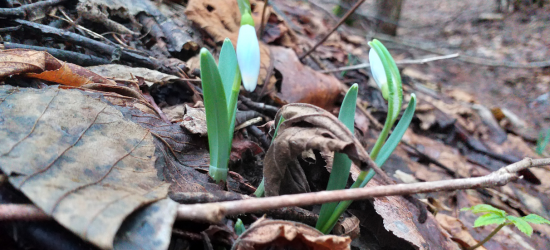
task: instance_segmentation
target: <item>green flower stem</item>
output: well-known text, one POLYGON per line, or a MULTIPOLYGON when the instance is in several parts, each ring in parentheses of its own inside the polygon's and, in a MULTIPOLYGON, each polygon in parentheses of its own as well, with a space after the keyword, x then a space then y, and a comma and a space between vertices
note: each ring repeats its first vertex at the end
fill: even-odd
POLYGON ((476 249, 476 248, 481 246, 491 239, 493 236, 505 226, 510 224, 512 223, 504 223, 502 224, 501 224, 496 228, 486 237, 481 241, 479 242, 475 245, 468 248, 467 249, 467 250, 471 250, 476 249))

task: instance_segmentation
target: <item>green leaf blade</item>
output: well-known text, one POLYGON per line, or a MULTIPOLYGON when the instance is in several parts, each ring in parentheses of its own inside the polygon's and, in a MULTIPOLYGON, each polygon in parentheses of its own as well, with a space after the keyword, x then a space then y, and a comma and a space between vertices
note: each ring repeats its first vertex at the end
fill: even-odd
POLYGON ((246 12, 251 13, 251 9, 249 0, 237 0, 238 5, 241 15, 242 15, 246 12))
MULTIPOLYGON (((326 190, 335 190, 344 189, 347 183, 349 176, 352 161, 346 154, 340 153, 334 153, 333 167, 329 179, 326 190)), ((354 134, 354 125, 356 106, 358 91, 358 86, 355 82, 350 88, 346 94, 342 103, 338 119, 354 134)), ((321 230, 334 211, 338 203, 336 202, 330 202, 322 205, 316 227, 317 229, 321 230)))
POLYGON ((508 214, 505 211, 498 209, 490 205, 486 204, 478 204, 480 205, 476 205, 469 208, 462 208, 461 211, 471 211, 475 214, 482 213, 491 213, 498 214, 503 217, 504 217, 508 214))
POLYGON ((497 224, 499 225, 504 223, 506 222, 506 218, 499 215, 499 214, 490 213, 481 216, 476 219, 474 223, 474 227, 487 226, 485 225, 497 224))
MULTIPOLYGON (((231 97, 232 90, 238 69, 237 66, 238 64, 235 50, 231 41, 229 38, 226 38, 223 43, 220 54, 218 66, 219 74, 220 74, 223 85, 224 92, 226 97, 226 101, 230 101, 231 97)), ((228 102, 225 106, 229 106, 228 102)))
POLYGON ((226 107, 227 103, 223 83, 214 59, 211 54, 207 49, 203 48, 200 53, 201 76, 203 91, 206 117, 210 157, 210 174, 215 181, 225 180, 227 175, 227 165, 229 158, 230 148, 228 114, 226 107))
POLYGON ((529 215, 522 217, 522 219, 530 223, 537 224, 550 224, 550 221, 536 214, 529 214, 529 215))
POLYGON ((522 218, 517 217, 513 216, 506 216, 506 218, 514 224, 518 230, 519 230, 525 234, 530 237, 531 236, 533 232, 533 228, 522 218))

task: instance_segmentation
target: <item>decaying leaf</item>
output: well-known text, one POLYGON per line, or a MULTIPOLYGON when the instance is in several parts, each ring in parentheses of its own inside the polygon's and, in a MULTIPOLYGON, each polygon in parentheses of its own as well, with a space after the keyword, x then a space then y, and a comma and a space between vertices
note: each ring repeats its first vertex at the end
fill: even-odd
POLYGON ((150 88, 153 84, 157 84, 164 85, 162 84, 173 83, 181 78, 175 76, 162 73, 158 71, 145 68, 132 67, 118 64, 107 64, 98 66, 86 67, 91 71, 103 76, 107 76, 115 79, 116 80, 136 80, 136 77, 141 77, 144 81, 150 88))
POLYGON ((315 149, 324 152, 332 151, 341 152, 347 154, 353 162, 364 170, 371 168, 375 169, 379 174, 381 171, 370 158, 360 143, 351 133, 338 119, 328 112, 318 107, 307 104, 296 103, 283 106, 279 111, 274 121, 284 118, 284 122, 280 124, 278 134, 268 151, 264 160, 265 196, 275 196, 281 194, 285 194, 301 192, 307 192, 309 188, 305 174, 296 159, 302 152, 311 149, 315 149))
POLYGON ((305 224, 295 222, 278 220, 272 220, 261 218, 250 226, 236 241, 232 249, 237 250, 246 250, 265 249, 266 246, 277 246, 285 249, 288 247, 299 250, 311 249, 322 250, 343 250, 350 249, 351 238, 331 235, 325 235, 319 231, 305 224))
MULTIPOLYGON (((441 227, 446 230, 449 234, 453 235, 454 239, 466 244, 462 247, 468 247, 477 244, 476 239, 469 233, 467 229, 462 222, 458 219, 454 217, 438 213, 435 217, 441 227)), ((478 249, 482 250, 485 249, 482 245, 478 249)))
POLYGON ((125 119, 120 111, 105 103, 83 94, 79 90, 41 89, 22 89, 1 85, 0 90, 0 168, 7 174, 12 185, 20 190, 36 205, 64 226, 83 238, 103 249, 113 249, 113 240, 117 231, 125 218, 138 208, 167 196, 169 184, 159 180, 154 165, 155 146, 150 131, 125 119))
POLYGON ((185 128, 194 134, 197 134, 202 136, 206 136, 207 134, 206 116, 204 107, 200 108, 195 108, 185 104, 185 115, 183 116, 183 120, 180 125, 185 128))
POLYGON ((15 75, 23 75, 29 77, 41 79, 62 84, 76 87, 91 83, 111 84, 115 86, 115 83, 89 70, 77 65, 60 61, 45 51, 38 51, 23 49, 12 49, 10 50, 0 50, 0 79, 15 75))
POLYGON ((326 75, 315 71, 309 67, 302 64, 293 50, 282 47, 271 46, 272 55, 274 56, 274 68, 281 73, 282 80, 280 89, 275 98, 282 104, 299 102, 312 104, 323 108, 329 110, 335 107, 335 103, 340 96, 341 84, 336 78, 331 75, 326 75))

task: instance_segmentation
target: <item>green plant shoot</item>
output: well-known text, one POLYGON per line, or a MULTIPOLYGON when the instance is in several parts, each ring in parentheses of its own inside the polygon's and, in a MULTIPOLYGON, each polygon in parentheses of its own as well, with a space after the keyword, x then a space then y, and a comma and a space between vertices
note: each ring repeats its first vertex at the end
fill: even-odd
POLYGON ((245 228, 241 219, 237 219, 237 220, 234 227, 235 231, 237 235, 241 235, 245 230, 246 232, 246 228, 245 228))
MULTIPOLYGON (((326 190, 335 190, 344 189, 348 179, 352 162, 346 154, 340 153, 334 153, 333 167, 329 179, 326 190)), ((354 123, 358 90, 358 84, 353 84, 347 92, 341 106, 338 118, 353 134, 354 132, 354 123)), ((322 227, 330 217, 338 203, 336 202, 330 202, 322 205, 316 227, 318 230, 322 227)))
POLYGON ((518 217, 509 215, 504 211, 496 208, 490 205, 485 204, 481 204, 467 208, 462 208, 461 211, 471 211, 475 214, 484 213, 476 219, 474 223, 474 227, 477 227, 489 225, 498 225, 489 235, 475 245, 468 248, 468 250, 472 250, 476 248, 481 246, 488 241, 501 229, 505 226, 513 224, 518 229, 525 234, 530 237, 533 233, 533 229, 529 223, 538 224, 550 224, 550 221, 538 215, 534 214, 530 214, 526 216, 522 217, 518 217))
POLYGON ((240 87, 240 75, 235 52, 232 44, 229 39, 225 39, 220 55, 219 65, 216 65, 214 58, 208 50, 204 48, 201 49, 200 58, 201 76, 207 125, 210 159, 209 175, 217 182, 225 181, 227 177, 229 156, 231 147, 236 109, 236 102, 240 87))
POLYGON ((539 133, 539 137, 536 143, 536 150, 537 154, 542 155, 545 149, 550 141, 550 129, 545 130, 547 131, 542 131, 539 133))
MULTIPOLYGON (((261 197, 264 195, 265 189, 265 178, 263 178, 260 184, 256 190, 254 194, 257 197, 261 197)), ((272 142, 276 137, 278 133, 279 128, 282 122, 284 122, 285 119, 282 116, 278 122, 273 135, 272 142)))
MULTIPOLYGON (((398 117, 401 109, 403 95, 402 92, 401 77, 398 69, 394 61, 389 52, 382 43, 375 39, 369 43, 371 49, 369 53, 369 58, 371 65, 371 70, 374 80, 378 85, 382 92, 383 97, 388 100, 388 108, 387 117, 383 129, 372 150, 370 156, 378 166, 382 166, 397 146, 410 123, 414 115, 414 111, 416 107, 416 96, 411 93, 411 99, 405 112, 397 125, 395 130, 386 142, 390 131, 398 117)), ((338 204, 328 220, 324 221, 323 225, 318 224, 317 228, 325 234, 330 232, 343 212, 349 207, 352 201, 343 201, 338 204)), ((362 171, 351 187, 356 188, 364 187, 375 174, 373 170, 369 170, 368 172, 362 171)))

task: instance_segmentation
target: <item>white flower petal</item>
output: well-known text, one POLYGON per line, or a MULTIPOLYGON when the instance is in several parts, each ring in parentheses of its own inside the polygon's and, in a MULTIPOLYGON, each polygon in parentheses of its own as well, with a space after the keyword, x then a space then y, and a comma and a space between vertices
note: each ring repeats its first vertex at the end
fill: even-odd
POLYGON ((237 44, 237 48, 236 53, 239 66, 244 87, 247 91, 252 92, 256 87, 258 79, 260 68, 260 55, 259 44, 254 27, 250 25, 243 25, 240 27, 239 34, 237 44))
POLYGON ((383 85, 387 84, 387 80, 383 65, 379 56, 376 51, 372 48, 371 48, 369 52, 369 59, 372 76, 379 87, 381 90, 383 85))

